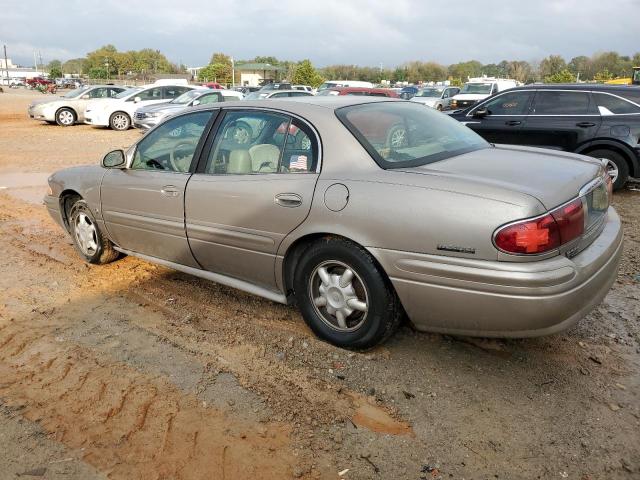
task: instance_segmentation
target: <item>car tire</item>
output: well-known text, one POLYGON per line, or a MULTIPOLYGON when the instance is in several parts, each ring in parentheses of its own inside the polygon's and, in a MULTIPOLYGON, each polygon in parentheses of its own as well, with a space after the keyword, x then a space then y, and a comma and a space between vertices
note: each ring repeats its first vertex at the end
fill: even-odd
POLYGON ((111 129, 119 131, 124 131, 128 130, 131 126, 131 119, 127 113, 120 111, 114 112, 111 116, 109 120, 109 125, 111 129))
POLYGON ((443 106, 440 104, 437 105, 437 110, 439 111, 443 111, 443 106))
POLYGON ((396 330, 401 321, 403 310, 395 291, 381 268, 370 254, 363 248, 347 240, 333 237, 327 237, 310 245, 303 253, 295 269, 293 285, 296 302, 306 323, 318 337, 338 347, 353 349, 365 349, 370 348, 384 341, 396 330), (347 269, 351 271, 352 275, 344 275, 347 269))
POLYGON ((93 264, 104 264, 109 263, 115 260, 120 256, 119 252, 115 250, 113 244, 100 229, 90 208, 84 200, 78 199, 71 207, 68 214, 70 233, 75 247, 79 254, 87 262, 93 264))
POLYGON ((60 126, 71 126, 75 124, 77 119, 76 113, 71 109, 66 107, 59 109, 56 113, 56 123, 60 126))
POLYGON ((618 190, 624 186, 629 177, 629 167, 624 156, 615 151, 607 149, 599 149, 588 152, 587 155, 595 158, 607 160, 607 169, 612 176, 614 190, 618 190), (614 178, 614 172, 616 173, 614 178))

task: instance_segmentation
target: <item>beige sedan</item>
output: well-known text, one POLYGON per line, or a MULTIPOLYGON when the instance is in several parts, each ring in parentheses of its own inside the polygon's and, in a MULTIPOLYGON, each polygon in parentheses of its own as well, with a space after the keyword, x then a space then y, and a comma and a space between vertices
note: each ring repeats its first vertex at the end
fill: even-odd
POLYGON ((616 276, 622 245, 621 223, 610 203, 611 184, 601 163, 588 157, 539 149, 491 145, 460 123, 431 109, 409 102, 346 96, 273 101, 228 102, 199 107, 172 117, 153 129, 126 151, 117 150, 105 155, 101 165, 71 168, 55 173, 49 180, 51 192, 44 200, 51 214, 71 236, 81 257, 90 263, 108 263, 125 253, 283 303, 297 303, 309 327, 322 339, 343 347, 368 348, 390 336, 405 316, 419 330, 465 335, 519 337, 550 334, 571 326, 602 300, 616 276))

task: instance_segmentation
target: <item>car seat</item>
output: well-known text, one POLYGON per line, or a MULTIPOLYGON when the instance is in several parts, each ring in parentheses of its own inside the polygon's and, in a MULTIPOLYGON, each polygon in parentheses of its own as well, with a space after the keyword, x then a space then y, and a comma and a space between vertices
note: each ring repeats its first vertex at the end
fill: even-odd
POLYGON ((234 150, 230 152, 229 159, 226 172, 228 174, 248 174, 252 173, 252 162, 250 154, 247 150, 234 150))
POLYGON ((267 173, 276 172, 280 156, 280 150, 277 146, 270 144, 259 144, 253 146, 248 150, 251 158, 251 167, 253 172, 267 173))

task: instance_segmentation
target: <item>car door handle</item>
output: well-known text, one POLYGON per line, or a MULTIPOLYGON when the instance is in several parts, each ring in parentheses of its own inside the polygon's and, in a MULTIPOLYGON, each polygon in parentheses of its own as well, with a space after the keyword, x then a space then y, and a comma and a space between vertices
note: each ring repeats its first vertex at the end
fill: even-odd
POLYGON ((180 194, 178 190, 175 186, 171 185, 165 185, 167 186, 162 187, 161 192, 162 195, 168 197, 176 197, 180 194))
POLYGON ((595 126, 596 124, 592 122, 580 122, 575 125, 581 128, 586 128, 595 126))
POLYGON ((276 195, 274 199, 275 203, 281 206, 286 207, 296 207, 302 205, 302 196, 292 193, 282 193, 277 195, 276 195))
POLYGON ((510 120, 512 121, 507 121, 506 120, 505 125, 510 126, 516 126, 521 124, 521 121, 515 120, 510 120))

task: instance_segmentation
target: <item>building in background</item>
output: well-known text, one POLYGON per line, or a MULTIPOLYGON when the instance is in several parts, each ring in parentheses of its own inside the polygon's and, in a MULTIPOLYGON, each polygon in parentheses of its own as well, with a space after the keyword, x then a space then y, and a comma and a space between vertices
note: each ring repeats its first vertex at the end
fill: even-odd
POLYGON ((268 63, 247 63, 243 64, 236 64, 235 69, 240 75, 240 85, 245 86, 252 86, 256 87, 269 83, 280 81, 286 72, 286 68, 272 65, 268 63))
POLYGON ((11 58, 6 61, 3 57, 0 61, 0 77, 1 79, 0 84, 6 85, 21 79, 23 81, 27 79, 38 77, 44 77, 48 74, 41 70, 37 70, 33 68, 21 67, 12 63, 11 58))

